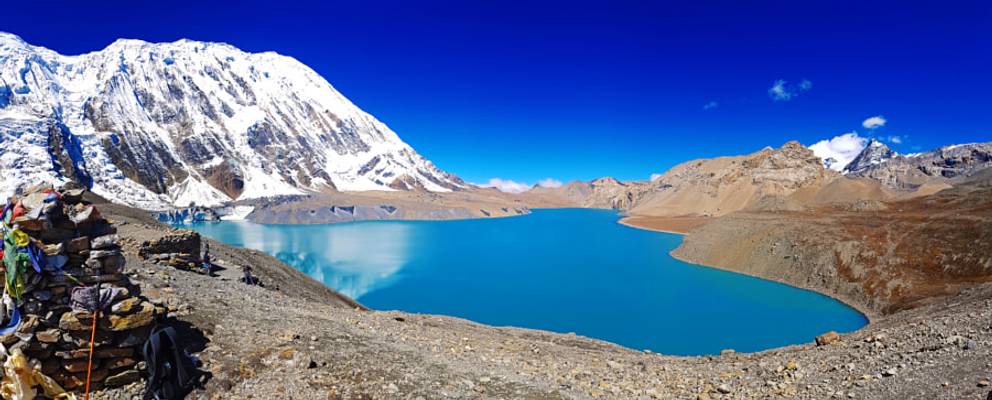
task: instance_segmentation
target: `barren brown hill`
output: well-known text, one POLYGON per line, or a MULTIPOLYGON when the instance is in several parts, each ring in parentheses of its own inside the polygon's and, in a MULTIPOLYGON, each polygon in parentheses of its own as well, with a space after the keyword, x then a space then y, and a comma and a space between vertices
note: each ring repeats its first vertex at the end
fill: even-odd
POLYGON ((774 212, 744 211, 724 216, 691 232, 673 255, 698 263, 769 278, 833 294, 875 315, 892 313, 981 282, 992 281, 992 169, 954 187, 931 195, 861 207, 838 204, 823 206, 800 212, 774 212))

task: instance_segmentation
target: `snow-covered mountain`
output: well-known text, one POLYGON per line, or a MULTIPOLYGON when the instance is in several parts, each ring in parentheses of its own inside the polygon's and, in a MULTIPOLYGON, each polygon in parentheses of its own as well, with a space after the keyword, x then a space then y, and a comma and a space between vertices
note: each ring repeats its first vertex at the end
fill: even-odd
POLYGON ((881 164, 899 155, 885 144, 875 139, 870 139, 869 144, 848 164, 844 168, 844 173, 859 173, 873 166, 881 164))
POLYGON ((190 204, 214 205, 234 200, 331 190, 346 191, 423 189, 440 192, 468 188, 460 179, 439 169, 404 142, 384 124, 358 108, 312 69, 292 58, 270 52, 250 54, 226 44, 182 40, 171 43, 151 43, 135 40, 119 40, 100 51, 70 57, 28 44, 15 35, 0 32, 0 184, 0 195, 10 195, 18 186, 40 182, 79 181, 106 198, 151 210, 190 204))

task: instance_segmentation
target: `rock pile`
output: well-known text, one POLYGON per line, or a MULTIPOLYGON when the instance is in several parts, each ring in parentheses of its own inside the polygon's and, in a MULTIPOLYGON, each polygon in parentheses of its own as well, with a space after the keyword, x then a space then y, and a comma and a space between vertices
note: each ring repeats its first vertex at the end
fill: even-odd
POLYGON ((175 232, 152 241, 144 241, 139 248, 139 257, 153 262, 178 268, 191 269, 201 265, 200 249, 201 239, 199 233, 189 230, 176 230, 175 232))
POLYGON ((1 215, 4 223, 0 227, 4 237, 3 260, 5 275, 3 286, 6 311, 0 317, 6 327, 0 341, 13 355, 18 349, 30 359, 30 363, 68 390, 82 389, 86 384, 90 343, 95 315, 85 304, 98 305, 91 379, 91 388, 119 386, 139 380, 140 345, 144 343, 157 316, 166 312, 139 295, 139 288, 131 283, 123 272, 125 262, 114 226, 102 217, 96 207, 82 200, 83 190, 64 187, 58 191, 46 186, 27 189, 24 196, 10 198, 1 215), (81 302, 87 292, 95 302, 81 302))

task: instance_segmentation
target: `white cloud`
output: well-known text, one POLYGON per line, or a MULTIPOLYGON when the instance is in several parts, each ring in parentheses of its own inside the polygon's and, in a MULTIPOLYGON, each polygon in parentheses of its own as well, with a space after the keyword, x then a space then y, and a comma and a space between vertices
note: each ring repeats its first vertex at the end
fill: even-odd
POLYGON ((887 138, 888 141, 895 144, 899 144, 903 143, 904 138, 900 136, 896 135, 892 135, 887 138))
POLYGON ((864 128, 871 129, 875 129, 883 126, 888 122, 883 116, 879 115, 877 116, 870 117, 864 120, 862 124, 864 128))
POLYGON ((790 101, 801 93, 811 90, 812 86, 812 82, 806 79, 804 79, 797 84, 789 84, 786 80, 780 79, 774 82, 772 87, 768 89, 769 96, 775 101, 790 101))
POLYGON ((650 176, 650 180, 653 181, 662 176, 662 174, 658 173, 652 173, 650 176))
POLYGON ((777 80, 773 85, 768 91, 773 100, 778 101, 786 101, 791 100, 792 94, 785 89, 786 81, 782 80, 777 80))
POLYGON ((509 193, 520 193, 529 190, 532 186, 525 183, 513 181, 514 180, 506 180, 499 178, 492 178, 486 183, 477 185, 477 186, 495 188, 501 191, 509 193))
POLYGON ((815 155, 823 160, 825 167, 838 171, 842 171, 868 144, 868 139, 859 136, 857 132, 849 132, 827 140, 822 140, 809 147, 815 155))
POLYGON ((719 107, 719 103, 715 101, 711 101, 702 106, 703 110, 708 110, 715 109, 719 107))
MULTIPOLYGON (((474 184, 477 186, 491 188, 495 188, 503 192, 510 193, 521 193, 530 190, 534 185, 524 182, 518 182, 513 180, 497 178, 491 178, 488 182, 480 184, 474 184)), ((552 178, 546 178, 538 181, 537 186, 549 188, 554 188, 562 186, 562 182, 552 178)))

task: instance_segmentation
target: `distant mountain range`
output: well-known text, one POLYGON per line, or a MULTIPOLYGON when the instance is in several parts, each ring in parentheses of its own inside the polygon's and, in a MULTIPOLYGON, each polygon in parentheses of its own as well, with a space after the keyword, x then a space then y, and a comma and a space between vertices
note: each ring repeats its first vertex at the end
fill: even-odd
POLYGON ((992 142, 945 146, 934 150, 908 155, 900 155, 879 141, 871 140, 864 149, 845 165, 833 165, 837 160, 825 160, 815 155, 813 151, 797 142, 789 142, 778 149, 766 148, 750 155, 722 157, 689 161, 678 165, 649 181, 619 181, 612 178, 602 178, 587 182, 574 181, 557 188, 536 187, 522 195, 545 199, 556 199, 565 204, 624 210, 633 215, 648 216, 679 216, 686 215, 719 216, 738 210, 795 211, 827 204, 840 204, 866 206, 863 202, 896 200, 928 195, 947 188, 992 166, 992 142))
POLYGON ((415 151, 385 125, 357 107, 311 69, 292 58, 269 52, 252 55, 226 44, 182 40, 171 43, 151 43, 135 40, 118 40, 103 50, 71 57, 28 44, 15 35, 0 32, 0 168, 5 172, 0 183, 0 195, 10 195, 18 186, 40 182, 60 183, 71 180, 85 184, 98 194, 118 202, 147 209, 160 209, 197 203, 211 205, 243 199, 326 191, 421 190, 440 192, 461 190, 469 187, 457 177, 443 171, 415 151))

